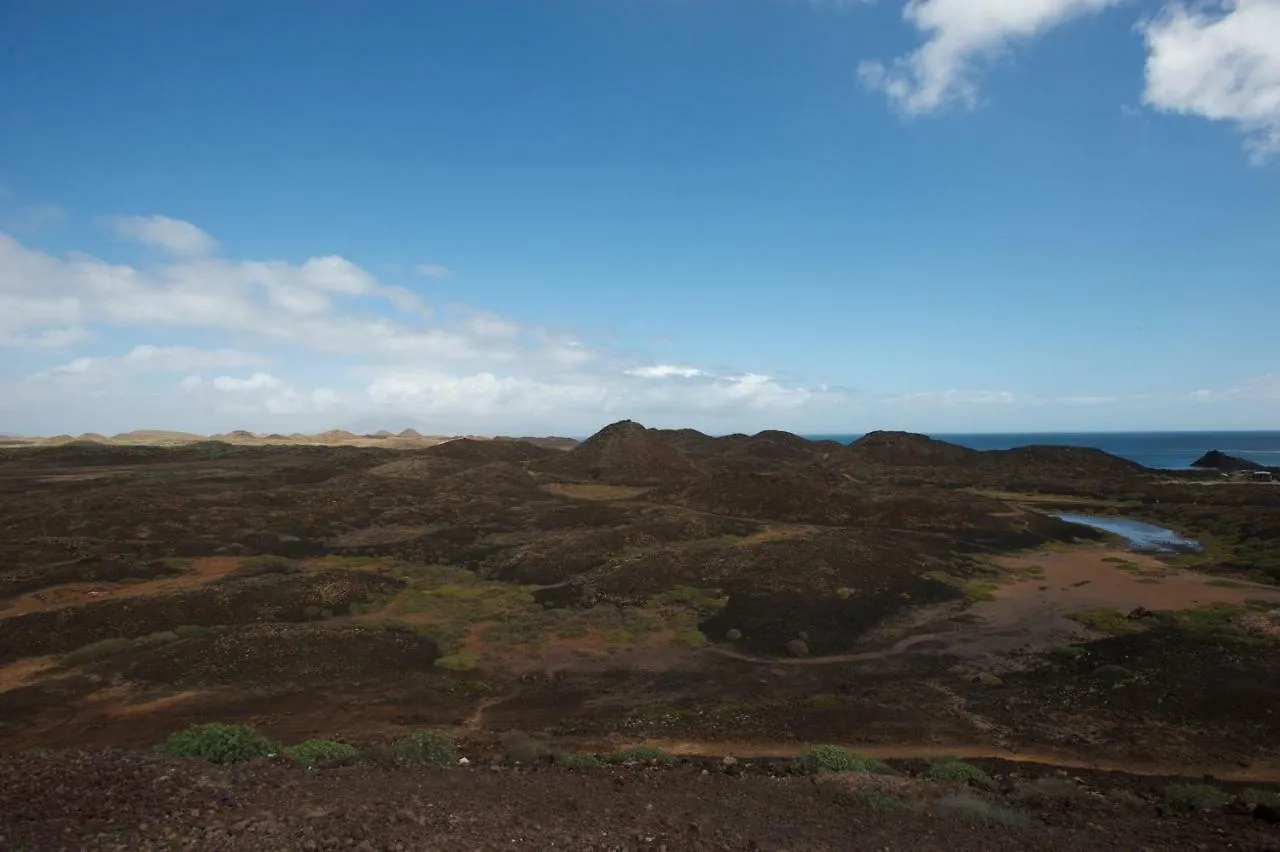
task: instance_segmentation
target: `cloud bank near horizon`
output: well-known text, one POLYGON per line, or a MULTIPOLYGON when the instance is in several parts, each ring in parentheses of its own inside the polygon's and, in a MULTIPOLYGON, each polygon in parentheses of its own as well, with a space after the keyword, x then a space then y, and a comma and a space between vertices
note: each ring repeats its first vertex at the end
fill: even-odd
POLYGON ((1004 390, 908 389, 888 395, 662 360, 587 340, 586 336, 467 308, 439 311, 415 290, 382 282, 369 271, 335 254, 300 261, 234 259, 218 255, 218 240, 191 223, 162 216, 130 216, 103 220, 118 236, 144 247, 144 263, 118 264, 81 252, 55 256, 0 232, 0 386, 0 433, 45 434, 160 428, 209 433, 241 428, 259 432, 312 432, 337 427, 362 431, 409 426, 442 434, 589 434, 608 422, 630 418, 654 425, 728 432, 778 428, 807 433, 857 432, 881 427, 929 431, 1025 431, 1050 422, 1063 430, 1111 424, 1116 428, 1160 427, 1153 416, 1205 426, 1251 426, 1280 409, 1280 375, 1254 376, 1229 389, 1191 389, 1175 397, 1035 395, 1004 390))

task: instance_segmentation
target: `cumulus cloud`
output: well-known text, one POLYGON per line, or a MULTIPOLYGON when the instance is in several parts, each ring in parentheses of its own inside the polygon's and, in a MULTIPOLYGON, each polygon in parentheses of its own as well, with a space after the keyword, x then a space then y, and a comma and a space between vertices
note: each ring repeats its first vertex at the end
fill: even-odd
POLYGON ((200 228, 188 222, 159 215, 145 216, 120 216, 109 219, 109 224, 121 237, 177 255, 200 255, 212 252, 217 246, 217 242, 200 228))
POLYGON ((646 378, 667 378, 672 377, 691 378, 703 375, 703 371, 697 368, 672 365, 663 365, 642 366, 626 371, 628 375, 646 378))
POLYGON ((1192 5, 1177 3, 1165 7, 1161 13, 1139 26, 1148 50, 1144 102, 1157 110, 1232 123, 1246 136, 1246 146, 1256 163, 1280 153, 1280 0, 1220 0, 1192 5))
POLYGON ((927 113, 954 102, 971 109, 978 102, 977 69, 980 60, 996 55, 1020 42, 1027 41, 1069 21, 1099 11, 1125 0, 908 0, 902 16, 926 37, 925 43, 916 50, 887 64, 876 59, 862 62, 858 74, 865 86, 886 94, 893 105, 904 114, 911 116, 927 113))
MULTIPOLYGON (((654 363, 632 352, 591 345, 575 332, 526 324, 491 312, 456 307, 436 317, 414 292, 389 285, 345 258, 329 254, 297 263, 274 260, 235 260, 168 245, 168 254, 147 265, 117 264, 81 252, 57 257, 0 233, 0 341, 31 349, 76 346, 93 328, 112 340, 129 340, 123 352, 79 354, 30 375, 21 383, 25 411, 50 410, 53 400, 91 392, 118 398, 117 418, 172 419, 177 414, 200 421, 166 424, 205 432, 234 425, 289 431, 333 426, 333 418, 377 423, 432 422, 442 431, 590 431, 613 418, 642 417, 671 424, 720 423, 734 429, 777 425, 776 416, 843 405, 843 392, 793 385, 762 374, 717 373, 694 366, 654 363), (193 335, 213 346, 145 344, 143 335, 193 335), (166 386, 182 408, 166 407, 155 377, 166 373, 183 374, 166 386), (233 368, 262 366, 270 360, 272 371, 235 372, 233 368), (224 415, 238 418, 236 425, 218 419, 224 415)), ((83 428, 109 428, 106 424, 88 423, 83 428)), ((72 429, 59 423, 44 431, 72 429)))

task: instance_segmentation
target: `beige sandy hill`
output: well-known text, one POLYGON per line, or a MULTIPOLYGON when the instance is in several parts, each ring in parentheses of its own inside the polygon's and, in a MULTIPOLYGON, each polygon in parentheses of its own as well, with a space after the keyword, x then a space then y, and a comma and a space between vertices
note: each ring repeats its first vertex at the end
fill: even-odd
POLYGON ((204 440, 203 436, 188 432, 165 430, 147 430, 143 429, 116 434, 110 439, 112 443, 130 445, 145 445, 189 443, 204 440))
POLYGON ((413 428, 407 428, 402 431, 395 437, 406 439, 420 439, 424 437, 423 435, 413 428))
POLYGON ((104 443, 110 443, 110 440, 105 436, 99 433, 84 433, 76 437, 72 440, 83 442, 104 443))

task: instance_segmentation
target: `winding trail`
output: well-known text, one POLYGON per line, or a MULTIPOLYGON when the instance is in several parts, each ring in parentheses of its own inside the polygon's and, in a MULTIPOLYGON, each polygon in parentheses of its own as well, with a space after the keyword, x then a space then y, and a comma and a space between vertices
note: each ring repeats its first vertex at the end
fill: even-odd
POLYGON ((745 654, 721 645, 710 645, 705 652, 732 659, 761 665, 812 666, 877 660, 904 654, 914 646, 945 638, 940 634, 929 633, 910 636, 899 641, 888 649, 850 654, 798 658, 784 657, 757 657, 745 654))
MULTIPOLYGON (((950 757, 965 759, 987 759, 1048 766, 1067 769, 1115 772, 1150 777, 1208 777, 1229 782, 1280 783, 1280 760, 1263 761, 1244 767, 1237 764, 1189 764, 1088 758, 1075 754, 1045 749, 1019 751, 984 745, 855 745, 847 746, 860 755, 880 760, 931 759, 950 757)), ((716 742, 649 740, 642 744, 663 749, 678 756, 715 758, 730 755, 740 759, 793 758, 810 745, 791 742, 716 742)))

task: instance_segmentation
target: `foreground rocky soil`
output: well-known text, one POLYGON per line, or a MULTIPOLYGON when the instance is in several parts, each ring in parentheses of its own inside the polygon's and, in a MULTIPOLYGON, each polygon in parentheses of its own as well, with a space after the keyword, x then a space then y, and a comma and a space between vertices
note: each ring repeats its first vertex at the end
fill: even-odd
POLYGON ((435 770, 366 766, 310 771, 264 760, 229 768, 201 761, 108 751, 16 755, 0 758, 0 849, 20 851, 183 849, 220 850, 495 850, 499 849, 674 850, 998 850, 1238 850, 1252 852, 1280 849, 1280 830, 1240 808, 1195 812, 1160 802, 1147 780, 1127 779, 1137 786, 1121 797, 1107 786, 1126 779, 1108 778, 1032 780, 1001 774, 1002 792, 986 794, 896 777, 845 774, 811 777, 769 773, 769 767, 751 767, 741 776, 687 764, 668 769, 617 767, 576 773, 552 767, 518 770, 488 766, 435 770))

